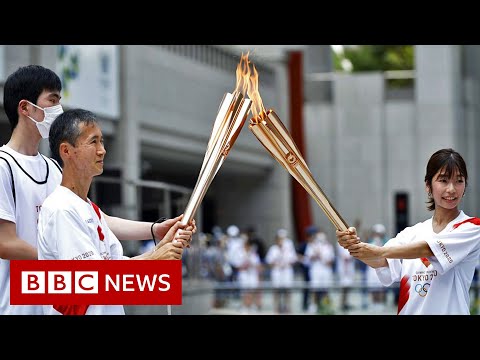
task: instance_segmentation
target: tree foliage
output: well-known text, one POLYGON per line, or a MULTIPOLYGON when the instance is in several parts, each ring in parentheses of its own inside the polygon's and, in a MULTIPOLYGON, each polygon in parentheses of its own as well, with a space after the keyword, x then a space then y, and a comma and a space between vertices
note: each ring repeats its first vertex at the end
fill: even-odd
POLYGON ((367 71, 409 70, 413 70, 414 66, 414 49, 413 45, 361 45, 353 47, 349 46, 344 47, 344 55, 335 54, 335 62, 336 70, 343 71, 340 62, 343 58, 349 59, 353 66, 352 72, 367 71))
MULTIPOLYGON (((348 59, 352 65, 352 72, 373 71, 409 70, 414 70, 414 45, 359 45, 357 46, 344 46, 344 50, 343 54, 334 53, 334 65, 336 71, 345 71, 341 63, 342 59, 348 59)), ((401 79, 392 82, 392 85, 405 86, 412 83, 407 79, 401 79)))

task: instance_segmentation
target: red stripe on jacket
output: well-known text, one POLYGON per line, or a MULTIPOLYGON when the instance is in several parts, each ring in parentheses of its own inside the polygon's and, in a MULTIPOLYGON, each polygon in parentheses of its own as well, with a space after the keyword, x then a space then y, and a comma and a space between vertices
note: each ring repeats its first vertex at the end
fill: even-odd
POLYGON ((465 223, 472 223, 476 225, 480 225, 480 218, 474 217, 472 218, 470 218, 463 221, 455 224, 453 225, 453 229, 455 229, 461 225, 465 223))
POLYGON ((64 315, 85 315, 89 306, 90 305, 53 305, 53 308, 64 315))
POLYGON ((401 280, 400 285, 397 315, 398 315, 403 308, 407 302, 409 298, 409 293, 410 287, 409 280, 409 276, 405 275, 404 275, 401 280))

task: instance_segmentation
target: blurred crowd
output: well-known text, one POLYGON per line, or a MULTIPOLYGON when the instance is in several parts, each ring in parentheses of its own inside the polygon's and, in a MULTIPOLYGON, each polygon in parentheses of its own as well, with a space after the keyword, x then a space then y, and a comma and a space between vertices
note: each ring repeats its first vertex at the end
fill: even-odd
MULTIPOLYGON (((350 294, 353 287, 360 287, 362 295, 362 307, 381 312, 386 305, 386 294, 390 289, 382 286, 377 279, 375 272, 361 262, 355 259, 333 239, 328 239, 326 233, 319 227, 312 225, 305 229, 304 238, 297 242, 292 240, 287 229, 279 228, 268 243, 257 235, 254 226, 242 229, 233 224, 224 230, 217 226, 213 227, 212 232, 199 234, 199 243, 195 246, 204 249, 200 252, 199 271, 200 277, 214 281, 216 285, 212 308, 221 308, 229 306, 229 302, 240 303, 242 313, 257 313, 265 307, 262 302, 264 293, 268 290, 273 293, 273 306, 275 313, 284 314, 292 313, 292 293, 299 290, 302 294, 301 311, 308 314, 333 314, 332 290, 340 292, 340 307, 343 312, 352 309, 350 294)), ((386 242, 386 230, 383 224, 375 224, 364 235, 368 242, 382 244, 386 242)))

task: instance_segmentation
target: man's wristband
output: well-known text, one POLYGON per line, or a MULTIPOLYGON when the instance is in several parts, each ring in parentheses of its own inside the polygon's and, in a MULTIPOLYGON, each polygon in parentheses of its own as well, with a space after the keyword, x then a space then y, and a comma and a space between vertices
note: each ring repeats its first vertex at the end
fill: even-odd
POLYGON ((157 244, 156 241, 154 233, 153 228, 156 223, 160 223, 165 221, 168 219, 165 217, 160 217, 160 218, 153 222, 151 226, 151 230, 152 240, 154 241, 155 245, 157 244))

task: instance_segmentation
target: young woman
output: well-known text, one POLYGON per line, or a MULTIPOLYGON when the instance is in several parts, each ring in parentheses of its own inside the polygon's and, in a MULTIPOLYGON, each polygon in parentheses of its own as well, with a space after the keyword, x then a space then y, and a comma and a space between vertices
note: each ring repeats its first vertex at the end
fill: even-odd
POLYGON ((441 149, 432 155, 427 165, 425 179, 425 187, 428 194, 428 210, 433 211, 433 217, 405 229, 383 246, 360 242, 354 227, 336 233, 339 244, 349 250, 350 254, 375 269, 378 276, 383 285, 388 286, 395 282, 400 282, 400 293, 398 307, 398 314, 403 315, 438 314, 469 314, 469 290, 480 252, 480 219, 467 215, 458 207, 465 193, 468 177, 465 161, 459 153, 451 149, 441 149))

